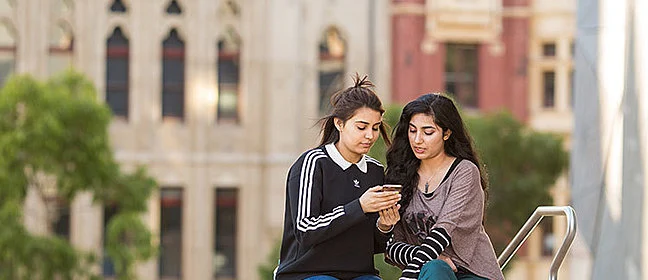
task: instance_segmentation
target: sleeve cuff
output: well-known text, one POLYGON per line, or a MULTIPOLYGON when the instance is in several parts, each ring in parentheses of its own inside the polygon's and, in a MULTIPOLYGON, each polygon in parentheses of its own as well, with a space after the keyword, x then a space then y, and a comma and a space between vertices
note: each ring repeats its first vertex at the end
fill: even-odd
POLYGON ((364 213, 358 199, 355 200, 350 202, 344 206, 345 211, 351 219, 352 220, 356 221, 357 220, 363 219, 366 217, 366 213, 364 213))

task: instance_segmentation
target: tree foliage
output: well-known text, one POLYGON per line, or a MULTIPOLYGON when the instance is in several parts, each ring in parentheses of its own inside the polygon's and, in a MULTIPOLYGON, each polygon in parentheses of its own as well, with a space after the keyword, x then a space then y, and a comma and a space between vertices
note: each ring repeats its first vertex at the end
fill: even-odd
POLYGON ((139 216, 146 210, 146 202, 156 184, 141 167, 132 173, 125 173, 120 170, 109 144, 108 128, 111 118, 110 110, 97 100, 97 94, 92 84, 80 74, 70 71, 44 82, 39 81, 29 76, 13 76, 0 91, 0 154, 0 209, 0 266, 0 279, 71 279, 75 277, 94 278, 89 268, 98 261, 91 252, 82 252, 72 247, 68 241, 52 235, 39 235, 29 232, 23 224, 25 199, 29 190, 35 191, 43 202, 52 201, 52 196, 71 202, 80 192, 91 193, 96 204, 115 204, 119 211, 109 222, 106 239, 107 252, 115 264, 118 279, 134 279, 133 265, 137 261, 152 257, 155 251, 151 241, 151 234, 139 216))
POLYGON ((568 155, 563 147, 563 141, 558 135, 534 131, 526 127, 507 113, 501 112, 483 116, 466 118, 466 122, 475 143, 488 176, 490 184, 486 223, 487 228, 497 252, 501 252, 537 207, 543 205, 552 205, 553 201, 549 190, 568 165, 568 155))

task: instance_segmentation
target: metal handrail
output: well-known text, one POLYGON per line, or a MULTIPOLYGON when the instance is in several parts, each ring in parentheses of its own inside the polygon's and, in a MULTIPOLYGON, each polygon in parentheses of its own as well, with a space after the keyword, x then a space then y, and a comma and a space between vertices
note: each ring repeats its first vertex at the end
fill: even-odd
POLYGON ((575 237, 577 229, 575 211, 571 206, 539 206, 518 232, 513 239, 507 246, 498 258, 498 262, 502 270, 539 223, 544 216, 566 216, 567 220, 567 229, 564 238, 551 263, 549 279, 552 280, 556 280, 558 271, 572 244, 575 237))

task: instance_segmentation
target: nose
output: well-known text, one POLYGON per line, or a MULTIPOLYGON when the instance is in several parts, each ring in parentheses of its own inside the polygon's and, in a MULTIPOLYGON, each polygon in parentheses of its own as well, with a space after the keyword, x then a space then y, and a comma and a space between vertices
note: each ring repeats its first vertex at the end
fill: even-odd
POLYGON ((365 134, 365 138, 370 139, 374 138, 373 137, 373 133, 370 131, 365 134))
POLYGON ((414 138, 415 142, 416 143, 420 143, 424 142, 422 140, 422 136, 420 132, 416 132, 415 139, 414 138))

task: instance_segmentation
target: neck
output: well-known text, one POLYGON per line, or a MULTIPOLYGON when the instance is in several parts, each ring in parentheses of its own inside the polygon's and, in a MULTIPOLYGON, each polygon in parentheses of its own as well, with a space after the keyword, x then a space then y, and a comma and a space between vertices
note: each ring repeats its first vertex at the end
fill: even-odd
POLYGON ((341 149, 339 141, 338 143, 335 143, 335 146, 345 160, 352 163, 358 163, 362 157, 362 156, 363 155, 354 153, 345 149, 341 149))
POLYGON ((437 156, 428 159, 422 160, 420 165, 419 168, 419 172, 423 173, 424 174, 429 174, 433 173, 437 170, 444 167, 447 161, 450 157, 444 153, 442 153, 437 156))

